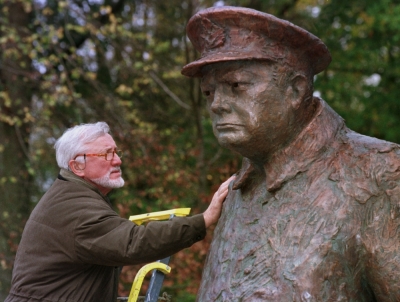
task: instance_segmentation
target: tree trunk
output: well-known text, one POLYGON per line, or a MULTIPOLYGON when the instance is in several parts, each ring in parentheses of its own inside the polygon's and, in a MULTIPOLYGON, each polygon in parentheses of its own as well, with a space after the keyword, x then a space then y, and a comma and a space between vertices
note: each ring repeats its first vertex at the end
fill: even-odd
POLYGON ((22 3, 18 1, 5 1, 2 8, 7 14, 4 19, 9 29, 0 34, 1 38, 7 36, 7 40, 0 44, 0 146, 0 191, 1 201, 0 236, 0 259, 1 263, 0 276, 0 300, 4 299, 8 293, 10 285, 13 260, 23 227, 30 211, 30 192, 34 184, 32 178, 28 172, 27 166, 29 162, 29 145, 30 119, 28 118, 31 105, 31 89, 28 84, 31 73, 31 62, 27 55, 23 54, 20 41, 28 35, 29 13, 24 8, 22 3))

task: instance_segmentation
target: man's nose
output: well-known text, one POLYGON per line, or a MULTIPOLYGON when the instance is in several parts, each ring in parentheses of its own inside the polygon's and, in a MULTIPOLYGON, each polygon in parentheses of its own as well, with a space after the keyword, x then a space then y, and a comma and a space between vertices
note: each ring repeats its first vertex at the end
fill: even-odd
POLYGON ((228 94, 224 90, 224 86, 222 85, 218 85, 215 90, 214 94, 214 98, 212 103, 210 107, 211 111, 217 114, 220 114, 224 112, 230 112, 231 108, 228 94))
POLYGON ((112 164, 115 165, 121 165, 122 161, 120 157, 119 157, 117 153, 115 153, 112 159, 112 164))

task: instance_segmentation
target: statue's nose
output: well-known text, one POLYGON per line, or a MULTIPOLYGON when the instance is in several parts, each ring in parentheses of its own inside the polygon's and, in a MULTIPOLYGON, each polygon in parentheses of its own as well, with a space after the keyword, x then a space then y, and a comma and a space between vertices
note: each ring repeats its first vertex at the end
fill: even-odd
POLYGON ((217 114, 221 114, 223 112, 230 112, 231 109, 229 97, 224 91, 224 89, 223 85, 218 85, 215 90, 214 94, 214 98, 212 103, 210 107, 211 111, 217 114))

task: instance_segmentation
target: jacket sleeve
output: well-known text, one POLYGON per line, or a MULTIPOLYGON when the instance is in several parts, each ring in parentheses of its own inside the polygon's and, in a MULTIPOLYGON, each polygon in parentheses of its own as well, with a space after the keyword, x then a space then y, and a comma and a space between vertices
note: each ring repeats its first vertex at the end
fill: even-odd
POLYGON ((157 260, 171 255, 185 248, 189 247, 196 242, 202 240, 206 234, 205 222, 202 214, 197 215, 190 217, 176 217, 169 221, 154 221, 144 225, 138 226, 126 219, 120 217, 105 203, 97 203, 95 207, 91 207, 90 211, 82 211, 77 222, 75 229, 75 249, 77 258, 84 263, 88 262, 93 264, 115 266, 145 263, 157 260))
POLYGON ((391 160, 389 164, 381 165, 382 169, 376 172, 374 177, 377 184, 380 184, 380 193, 376 196, 374 196, 367 202, 363 226, 363 243, 365 250, 365 255, 363 255, 363 260, 365 264, 365 273, 369 286, 373 290, 376 300, 384 302, 395 301, 400 301, 400 194, 400 162, 397 158, 391 160))

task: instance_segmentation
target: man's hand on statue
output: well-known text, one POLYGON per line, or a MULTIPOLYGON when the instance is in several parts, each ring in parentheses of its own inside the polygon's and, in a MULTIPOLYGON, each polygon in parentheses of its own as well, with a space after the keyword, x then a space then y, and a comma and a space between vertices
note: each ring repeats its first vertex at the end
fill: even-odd
POLYGON ((234 175, 220 185, 219 189, 215 192, 211 202, 209 206, 205 212, 203 214, 206 228, 216 223, 218 220, 221 214, 222 208, 223 203, 228 193, 228 188, 231 181, 235 179, 235 175, 234 175))

